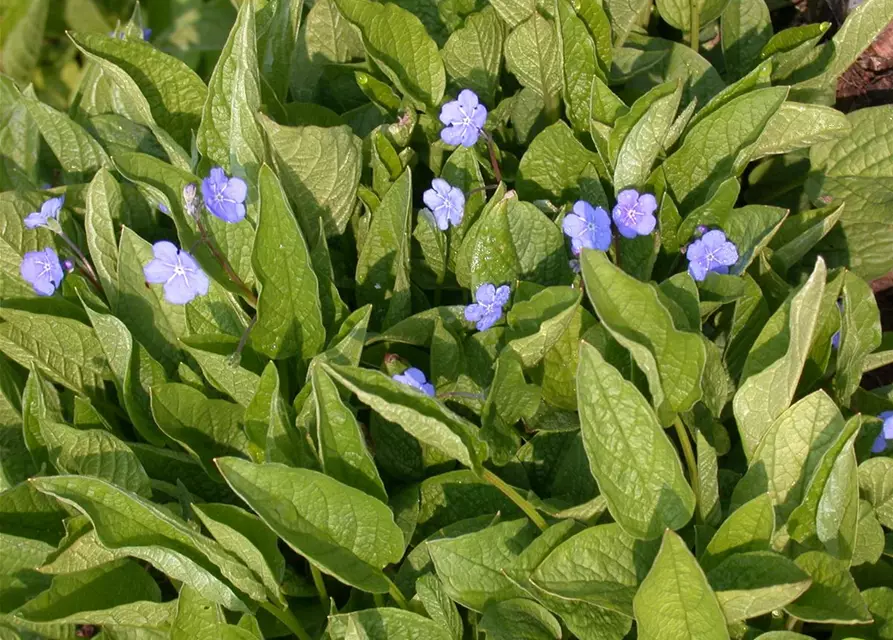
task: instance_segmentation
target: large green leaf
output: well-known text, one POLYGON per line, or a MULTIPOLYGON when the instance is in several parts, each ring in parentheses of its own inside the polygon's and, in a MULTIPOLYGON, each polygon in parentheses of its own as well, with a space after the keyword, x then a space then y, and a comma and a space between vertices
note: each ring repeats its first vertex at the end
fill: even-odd
POLYGON ((812 583, 810 587, 797 601, 786 606, 785 610, 791 615, 802 620, 817 622, 851 624, 867 623, 872 620, 871 615, 845 562, 819 551, 809 551, 795 558, 796 565, 810 576, 812 583))
POLYGON ((706 352, 703 342, 697 334, 679 330, 669 309, 664 304, 658 291, 653 285, 641 282, 628 275, 612 264, 602 251, 584 250, 581 261, 586 289, 598 317, 614 338, 630 351, 636 362, 646 375, 653 400, 660 413, 664 408, 676 412, 689 410, 701 395, 701 380, 706 360, 706 352))
POLYGON ((342 15, 360 30, 367 55, 374 60, 391 81, 405 94, 432 109, 440 104, 445 89, 446 75, 437 45, 428 34, 420 20, 413 14, 394 4, 381 4, 367 0, 336 0, 336 4, 342 15))
POLYGON ((186 350, 195 358, 201 368, 203 373, 211 385, 229 396, 243 407, 247 407, 253 398, 259 382, 260 377, 256 373, 233 362, 232 355, 235 351, 238 341, 234 338, 230 340, 204 346, 215 349, 214 351, 203 348, 187 346, 186 350))
POLYGON ((16 0, 4 4, 3 21, 3 42, 0 51, 3 61, 4 73, 21 83, 26 84, 30 81, 31 75, 39 61, 50 4, 49 0, 16 0))
POLYGON ((103 352, 92 328, 73 319, 56 316, 49 322, 49 316, 8 308, 0 309, 0 351, 26 368, 35 366, 50 379, 75 391, 89 395, 99 393, 109 373, 103 352))
POLYGON ((532 90, 554 108, 554 102, 561 87, 560 54, 558 41, 554 24, 535 10, 532 15, 513 29, 506 38, 505 43, 506 66, 518 79, 523 86, 532 90))
POLYGON ((858 470, 860 491, 873 507, 880 522, 889 529, 893 529, 893 459, 886 457, 878 457, 866 461, 860 465, 858 470))
POLYGON ((446 629, 430 619, 410 611, 385 607, 380 607, 343 614, 333 615, 328 618, 327 636, 335 640, 449 640, 450 636, 446 629))
POLYGON ((745 452, 750 457, 774 420, 788 408, 796 390, 812 341, 826 280, 826 269, 823 261, 818 259, 812 274, 800 290, 789 298, 765 325, 747 357, 738 390, 733 401, 734 411, 745 452))
POLYGON ((703 572, 681 538, 671 531, 666 531, 657 558, 636 594, 633 602, 639 637, 643 640, 710 640, 715 639, 728 640, 729 635, 722 609, 703 572))
POLYGON ((5 151, 0 160, 0 190, 18 189, 30 189, 37 183, 38 155, 40 144, 40 136, 36 123, 30 118, 26 105, 17 99, 18 90, 12 79, 5 76, 0 76, 0 131, 0 144, 5 151))
POLYGON ((871 288, 863 279, 851 272, 847 272, 844 279, 841 295, 842 320, 836 369, 833 383, 836 399, 843 406, 848 406, 851 397, 858 387, 861 380, 866 356, 881 345, 881 320, 874 293, 871 288))
POLYGON ((648 539, 657 538, 666 528, 677 529, 685 525, 694 513, 695 496, 685 479, 680 461, 672 444, 663 431, 651 407, 633 384, 623 379, 619 372, 603 359, 597 349, 583 342, 577 376, 577 389, 583 439, 592 472, 614 518, 633 536, 648 539))
POLYGON ((462 640, 463 630, 463 622, 455 603, 447 596, 442 582, 433 574, 427 574, 420 577, 416 582, 416 592, 426 611, 431 618, 450 631, 453 640, 462 640))
POLYGON ((479 624, 479 628, 485 631, 489 639, 496 640, 513 640, 517 638, 525 638, 529 640, 559 640, 562 636, 562 629, 556 618, 543 606, 531 600, 525 599, 512 599, 494 603, 486 608, 479 624))
POLYGON ((325 342, 325 331, 319 299, 318 281, 313 269, 307 244, 287 202, 280 183, 270 168, 264 164, 259 175, 260 213, 252 259, 260 290, 257 307, 256 323, 251 335, 252 345, 270 358, 283 359, 298 355, 303 360, 308 360, 322 350, 325 342))
POLYGON ((702 567, 708 573, 728 558, 737 554, 758 551, 769 551, 775 527, 775 514, 773 504, 769 494, 764 493, 740 506, 730 514, 713 536, 699 559, 702 567))
MULTIPOLYGON (((761 59, 761 52, 772 36, 772 24, 769 12, 769 8, 763 0, 730 0, 722 12, 721 21, 723 57, 728 75, 733 79, 741 78, 751 71, 761 59)), ((709 22, 702 17, 701 25, 709 22)))
POLYGON ((118 296, 117 288, 118 264, 118 244, 115 228, 122 218, 122 209, 125 205, 121 189, 117 182, 105 168, 97 172, 87 191, 86 200, 86 213, 84 221, 87 243, 92 261, 111 309, 116 309, 118 296))
POLYGON ((590 163, 597 167, 601 162, 598 155, 584 147, 575 137, 572 130, 563 121, 559 121, 543 130, 530 144, 523 156, 518 168, 517 189, 519 197, 524 200, 550 199, 557 203, 572 202, 580 197, 579 177, 590 163))
POLYGON ((264 598, 263 587, 244 565, 234 559, 215 542, 197 533, 184 522, 158 506, 102 480, 78 476, 57 476, 31 479, 35 488, 76 508, 87 516, 93 524, 99 542, 105 547, 118 553, 138 558, 151 564, 172 578, 190 585, 207 598, 233 610, 246 611, 246 605, 223 577, 253 597, 264 598))
POLYGON ((463 27, 452 33, 443 48, 442 55, 447 74, 455 85, 475 91, 484 103, 495 106, 495 96, 498 86, 498 78, 502 60, 503 43, 505 38, 505 28, 499 20, 496 10, 490 6, 468 16, 463 27))
POLYGON ((755 160, 768 155, 788 153, 820 143, 837 140, 845 137, 851 132, 851 126, 846 116, 837 110, 819 105, 785 102, 771 118, 751 151, 751 159, 755 160))
POLYGON ((381 570, 385 565, 399 561, 403 553, 403 536, 389 509, 377 499, 315 471, 292 468, 277 464, 256 464, 235 458, 219 458, 216 464, 231 487, 261 518, 272 529, 295 550, 323 571, 352 586, 375 593, 387 593, 389 582, 381 570))

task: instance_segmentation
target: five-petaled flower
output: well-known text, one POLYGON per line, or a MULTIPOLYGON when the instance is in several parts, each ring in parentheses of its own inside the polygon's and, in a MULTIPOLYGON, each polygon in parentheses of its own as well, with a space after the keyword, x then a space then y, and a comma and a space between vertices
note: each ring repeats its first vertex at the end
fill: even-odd
POLYGON ((206 208, 215 216, 229 223, 235 223, 240 221, 245 217, 246 209, 244 204, 247 194, 247 184, 239 177, 228 177, 222 168, 216 167, 210 170, 209 176, 202 181, 202 194, 206 208))
POLYGON ((697 281, 704 281, 709 271, 727 275, 730 266, 734 265, 738 260, 739 256, 735 244, 727 240, 726 235, 720 230, 714 229, 706 233, 699 239, 690 244, 685 253, 689 261, 688 272, 697 281))
POLYGON ((432 188, 424 192, 423 201, 433 214, 439 229, 443 231, 447 230, 450 224, 457 227, 461 222, 464 214, 465 198, 463 193, 458 187, 454 187, 441 178, 435 178, 432 182, 432 188))
POLYGON ((639 235, 648 235, 655 229, 656 221, 654 214, 657 208, 657 202, 654 195, 646 193, 640 195, 635 189, 627 189, 620 192, 617 197, 617 202, 612 212, 614 221, 620 234, 626 238, 633 238, 639 235))
POLYGON ((25 227, 29 229, 46 226, 50 219, 57 220, 60 212, 63 206, 65 197, 63 196, 52 198, 43 203, 39 212, 34 212, 30 213, 25 217, 24 222, 25 227))
POLYGON ((480 103, 477 95, 471 90, 465 89, 460 92, 457 100, 449 102, 443 105, 439 117, 442 123, 447 126, 441 131, 441 139, 448 144, 469 147, 474 146, 480 136, 487 117, 487 109, 480 103))
POLYGON ((167 241, 160 241, 153 245, 154 259, 144 266, 144 276, 149 284, 163 284, 164 295, 166 300, 172 304, 186 304, 198 296, 207 294, 209 287, 209 279, 195 260, 189 253, 180 250, 173 244, 167 241))
POLYGON ((580 200, 575 203, 572 211, 565 216, 561 227, 566 235, 571 238, 571 244, 574 255, 579 255, 583 248, 594 249, 605 251, 610 247, 612 237, 610 219, 606 211, 600 207, 593 207, 587 202, 580 200))
POLYGON ((503 306, 508 302, 510 295, 510 287, 504 284, 497 288, 492 284, 486 283, 479 286, 475 293, 475 303, 466 306, 464 314, 467 321, 476 323, 476 328, 480 331, 485 331, 494 325, 501 318, 503 311, 503 306))
POLYGON ((435 396, 435 390, 432 384, 428 382, 424 373, 417 368, 412 367, 407 369, 401 374, 395 375, 391 377, 396 381, 409 386, 422 392, 429 396, 435 396))
POLYGON ((54 249, 48 247, 41 251, 28 252, 24 254, 20 267, 20 272, 23 278, 30 284, 38 295, 45 296, 51 296, 60 285, 64 276, 64 272, 58 256, 54 249))
POLYGON ((884 422, 881 430, 873 444, 871 450, 874 453, 881 453, 886 449, 887 441, 893 441, 893 411, 884 411, 877 417, 884 422))

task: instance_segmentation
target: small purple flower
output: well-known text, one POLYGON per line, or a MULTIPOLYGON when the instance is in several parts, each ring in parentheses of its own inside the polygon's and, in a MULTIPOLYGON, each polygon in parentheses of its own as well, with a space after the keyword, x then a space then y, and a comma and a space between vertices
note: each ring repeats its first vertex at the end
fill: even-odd
POLYGON ((61 262, 63 268, 66 273, 73 273, 75 266, 74 261, 70 259, 66 259, 61 262))
POLYGON ((150 28, 145 28, 142 30, 143 40, 148 41, 150 38, 152 33, 152 29, 150 28))
POLYGON ((497 288, 492 284, 486 283, 479 286, 474 294, 476 302, 465 307, 464 314, 467 321, 476 323, 476 328, 480 331, 485 331, 494 325, 501 318, 503 311, 503 306, 508 302, 510 295, 510 287, 504 284, 497 288))
POLYGON ((447 126, 441 131, 441 138, 446 144, 473 147, 477 142, 487 118, 487 110, 479 101, 478 97, 473 91, 466 89, 460 92, 457 100, 446 103, 442 108, 439 118, 442 123, 447 126))
POLYGON ((29 252, 24 255, 20 267, 20 272, 24 280, 31 284, 37 294, 43 296, 51 296, 60 285, 63 279, 64 273, 57 254, 52 248, 48 247, 41 251, 29 252))
POLYGON ((427 395, 433 397, 435 394, 435 390, 432 384, 428 383, 425 374, 417 368, 412 367, 407 369, 401 374, 391 376, 394 380, 401 383, 423 392, 427 395))
POLYGON ((202 193, 206 207, 213 215, 229 223, 235 223, 240 221, 245 217, 246 209, 244 204, 247 194, 247 184, 239 177, 228 177, 222 168, 216 167, 211 170, 209 176, 202 181, 202 193))
POLYGON ((56 220, 63 206, 65 198, 64 195, 59 197, 51 198, 43 203, 39 212, 34 212, 30 213, 25 217, 24 222, 25 227, 29 229, 46 226, 50 219, 56 220))
POLYGON ((871 450, 874 453, 882 453, 886 449, 887 441, 893 440, 893 411, 884 411, 877 417, 884 422, 881 430, 873 444, 871 450))
POLYGON ((657 208, 657 202, 654 195, 646 193, 641 195, 634 189, 627 189, 620 192, 617 197, 617 203, 613 209, 613 219, 621 235, 626 238, 633 238, 639 235, 649 235, 654 229, 657 223, 654 213, 657 208))
POLYGON ((574 255, 579 255, 583 248, 595 249, 605 251, 610 247, 612 238, 610 218, 605 210, 600 207, 593 207, 587 202, 580 200, 574 204, 572 212, 567 214, 563 220, 562 227, 564 234, 571 238, 571 244, 574 255))
POLYGON ((577 257, 573 259, 569 260, 568 265, 572 272, 576 274, 580 274, 582 270, 580 261, 577 257))
POLYGON ((461 223, 464 214, 465 198, 463 193, 458 187, 454 187, 441 178, 435 178, 432 182, 432 188, 424 192, 423 201, 433 214, 439 229, 443 231, 447 230, 450 224, 457 226, 461 223))
POLYGON ((170 211, 167 206, 163 203, 159 203, 157 206, 158 210, 162 213, 166 215, 171 216, 170 211))
POLYGON ((154 259, 144 266, 144 276, 149 284, 163 284, 165 299, 172 304, 186 304, 198 296, 207 294, 209 287, 209 279, 194 259, 189 253, 180 250, 172 243, 165 241, 160 241, 153 245, 154 259))
POLYGON ((725 234, 720 230, 711 230, 695 241, 687 248, 686 255, 689 261, 688 272, 697 281, 703 281, 709 272, 713 271, 722 274, 727 274, 730 266, 734 265, 738 260, 738 252, 734 243, 728 241, 725 234))

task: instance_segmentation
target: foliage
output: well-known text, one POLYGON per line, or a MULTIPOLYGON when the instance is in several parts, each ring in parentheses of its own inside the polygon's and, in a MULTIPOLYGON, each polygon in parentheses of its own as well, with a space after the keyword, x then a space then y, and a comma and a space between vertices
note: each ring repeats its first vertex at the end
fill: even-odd
POLYGON ((833 108, 836 80, 893 17, 893 0, 864 0, 828 40, 826 23, 774 31, 765 0, 543 0, 398 0, 186 0, 180 1, 4 0, 0 19, 0 638, 272 638, 509 640, 893 638, 893 390, 862 388, 863 373, 893 363, 893 347, 867 280, 893 269, 893 106, 842 113, 833 108))

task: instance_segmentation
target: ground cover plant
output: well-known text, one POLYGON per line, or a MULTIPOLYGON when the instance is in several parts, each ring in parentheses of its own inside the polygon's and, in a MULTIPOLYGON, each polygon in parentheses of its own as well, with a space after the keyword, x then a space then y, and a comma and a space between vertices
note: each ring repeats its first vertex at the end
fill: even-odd
POLYGON ((893 0, 865 0, 841 22, 774 26, 765 0, 401 0, 396 4, 357 0, 152 0, 142 5, 94 0, 4 0, 0 16, 0 638, 322 638, 360 640, 661 639, 893 639, 893 389, 863 387, 863 375, 893 364, 893 349, 869 282, 893 269, 893 105, 840 112, 834 108, 836 82, 893 18, 893 0))

